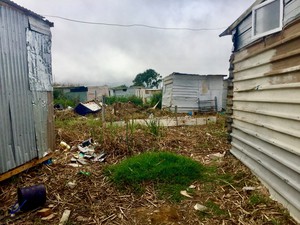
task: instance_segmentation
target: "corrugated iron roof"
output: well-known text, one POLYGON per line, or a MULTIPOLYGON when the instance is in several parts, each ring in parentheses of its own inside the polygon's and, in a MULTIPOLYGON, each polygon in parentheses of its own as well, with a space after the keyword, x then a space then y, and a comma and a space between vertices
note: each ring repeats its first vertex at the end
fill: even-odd
POLYGON ((54 23, 49 21, 50 20, 44 19, 46 18, 25 8, 17 4, 12 1, 8 0, 0 0, 0 5, 8 5, 23 12, 27 15, 29 15, 36 18, 41 20, 43 21, 51 27, 55 26, 54 25, 54 23))
POLYGON ((174 75, 185 76, 222 76, 224 77, 228 75, 220 74, 191 74, 185 73, 173 72, 173 73, 163 78, 164 79, 168 78, 174 75))

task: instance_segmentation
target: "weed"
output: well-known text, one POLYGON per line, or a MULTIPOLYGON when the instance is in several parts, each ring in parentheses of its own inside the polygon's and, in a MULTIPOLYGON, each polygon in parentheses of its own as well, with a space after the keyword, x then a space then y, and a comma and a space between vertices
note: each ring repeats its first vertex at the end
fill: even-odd
POLYGON ((155 137, 161 136, 161 128, 159 120, 155 119, 153 119, 148 121, 146 120, 145 120, 147 127, 149 131, 152 135, 157 136, 155 137))
POLYGON ((148 152, 127 159, 116 165, 108 166, 105 170, 105 174, 119 187, 124 189, 124 187, 133 191, 137 190, 141 190, 143 185, 150 182, 154 185, 160 195, 168 198, 173 201, 179 201, 181 198, 178 193, 189 185, 194 181, 199 180, 207 180, 208 174, 208 168, 189 158, 182 156, 166 152, 148 152))
POLYGON ((267 198, 261 194, 253 193, 249 198, 249 202, 251 205, 255 205, 264 204, 268 202, 268 198, 267 198))
POLYGON ((151 96, 150 101, 150 106, 153 107, 158 103, 157 108, 161 109, 162 103, 162 92, 158 92, 160 93, 155 93, 151 96))
POLYGON ((281 225, 281 222, 276 219, 271 219, 271 221, 270 222, 274 225, 281 225))
POLYGON ((218 216, 222 215, 226 215, 227 213, 226 211, 222 209, 215 203, 211 201, 207 201, 205 204, 206 207, 210 209, 213 214, 218 216))

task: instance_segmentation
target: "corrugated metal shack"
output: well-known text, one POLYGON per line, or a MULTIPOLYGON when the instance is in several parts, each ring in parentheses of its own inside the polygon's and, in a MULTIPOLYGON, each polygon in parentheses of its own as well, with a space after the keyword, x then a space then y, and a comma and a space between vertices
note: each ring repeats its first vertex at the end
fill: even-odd
POLYGON ((46 20, 41 16, 22 7, 8 0, 0 0, 0 93, 0 105, 1 111, 0 118, 0 156, 0 180, 4 179, 16 173, 28 168, 28 161, 32 167, 36 162, 40 162, 47 157, 43 157, 52 151, 54 142, 52 90, 51 53, 51 35, 50 28, 54 24, 46 20))
POLYGON ((232 140, 231 152, 253 171, 269 189, 272 196, 287 207, 293 217, 300 223, 300 110, 300 0, 270 0, 266 1, 258 0, 248 10, 219 36, 232 35, 234 51, 231 57, 230 76, 231 81, 228 97, 228 112, 231 117, 228 121, 232 140))
POLYGON ((187 74, 174 72, 168 76, 163 79, 163 87, 162 108, 167 108, 171 110, 171 111, 175 111, 175 107, 177 106, 177 112, 183 113, 194 112, 217 111, 221 111, 223 107, 222 103, 223 95, 227 95, 227 92, 223 93, 224 87, 224 77, 227 75, 209 75, 187 74))

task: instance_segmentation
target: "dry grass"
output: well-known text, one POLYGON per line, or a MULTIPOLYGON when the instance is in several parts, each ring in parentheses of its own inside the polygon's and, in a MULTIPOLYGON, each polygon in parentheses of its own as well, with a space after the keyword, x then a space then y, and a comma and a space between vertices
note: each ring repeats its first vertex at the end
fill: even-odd
MULTIPOLYGON (((281 205, 269 199, 267 191, 248 169, 244 166, 229 153, 230 146, 226 140, 223 117, 219 118, 217 124, 199 126, 163 128, 161 136, 154 136, 150 134, 146 127, 137 126, 132 128, 110 126, 108 122, 105 127, 97 118, 82 119, 70 112, 61 112, 57 115, 57 124, 56 131, 57 135, 56 148, 53 159, 53 165, 40 165, 1 183, 0 188, 0 224, 58 224, 64 210, 71 209, 71 215, 67 224, 122 224, 126 225, 141 224, 225 224, 296 224, 281 205), (204 164, 216 166, 219 174, 232 174, 209 184, 194 183, 195 187, 192 192, 193 198, 185 200, 177 204, 172 204, 167 200, 159 198, 151 185, 145 187, 145 192, 140 196, 119 190, 109 182, 102 172, 105 166, 118 163, 126 157, 154 149, 175 152, 192 158, 204 164), (51 205, 54 216, 53 220, 43 221, 37 215, 36 211, 18 213, 13 219, 7 213, 11 206, 15 203, 17 195, 17 187, 31 186, 42 182, 47 188, 47 199, 46 206, 51 205), (67 165, 75 150, 64 150, 59 144, 62 140, 73 146, 91 137, 97 142, 96 152, 105 151, 108 155, 105 163, 95 162, 80 168, 74 168, 67 165), (214 153, 219 153, 228 152, 222 160, 211 160, 207 155, 214 153), (197 203, 208 206, 208 211, 201 213, 192 208, 197 203), (245 186, 252 186, 258 189, 252 192, 245 192, 241 189, 245 186), (75 181, 77 186, 73 189, 66 186, 69 181, 75 181), (77 173, 81 170, 90 172, 92 176, 87 176, 77 173)), ((123 112, 122 117, 131 116, 123 112)))

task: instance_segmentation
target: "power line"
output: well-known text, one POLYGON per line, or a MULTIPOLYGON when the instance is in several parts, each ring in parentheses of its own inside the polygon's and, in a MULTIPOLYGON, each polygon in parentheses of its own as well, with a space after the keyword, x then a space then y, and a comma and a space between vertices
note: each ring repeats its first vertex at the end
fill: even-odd
POLYGON ((44 15, 42 16, 56 18, 72 22, 86 24, 95 25, 110 26, 130 28, 133 27, 140 27, 153 29, 166 30, 178 30, 197 31, 213 31, 225 29, 225 27, 219 28, 195 28, 177 27, 166 27, 154 26, 143 24, 123 24, 113 23, 95 22, 85 21, 72 19, 64 17, 51 15, 44 15))

